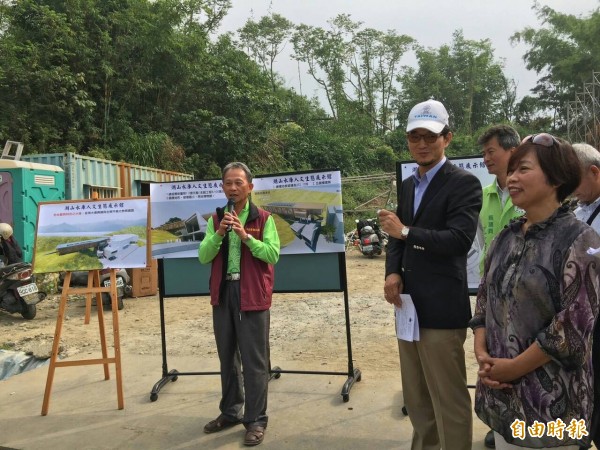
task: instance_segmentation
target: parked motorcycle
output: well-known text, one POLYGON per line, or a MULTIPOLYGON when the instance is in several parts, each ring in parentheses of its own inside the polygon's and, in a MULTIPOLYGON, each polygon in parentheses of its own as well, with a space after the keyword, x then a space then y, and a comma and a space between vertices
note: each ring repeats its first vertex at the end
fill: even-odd
MULTIPOLYGON (((129 275, 125 269, 116 269, 117 296, 118 300, 118 310, 122 310, 124 307, 123 299, 125 295, 130 296, 132 292, 132 288, 129 275)), ((88 271, 75 271, 71 273, 71 286, 82 287, 87 286, 88 280, 88 271)), ((101 270, 100 275, 100 283, 102 287, 110 287, 110 269, 106 268, 101 270)), ((112 306, 111 298, 109 293, 103 292, 102 295, 102 303, 104 308, 110 310, 112 306)), ((62 293, 62 289, 66 272, 61 272, 59 276, 59 284, 58 288, 62 293)))
POLYGON ((379 228, 376 219, 371 218, 369 219, 356 219, 358 237, 355 241, 359 248, 362 254, 370 258, 380 255, 387 245, 388 235, 384 231, 379 228))
POLYGON ((45 299, 47 295, 45 292, 39 292, 35 279, 32 273, 32 268, 31 264, 23 262, 12 264, 0 267, 0 309, 4 310, 12 314, 16 313, 20 313, 24 319, 31 320, 36 316, 37 311, 36 304, 45 299))

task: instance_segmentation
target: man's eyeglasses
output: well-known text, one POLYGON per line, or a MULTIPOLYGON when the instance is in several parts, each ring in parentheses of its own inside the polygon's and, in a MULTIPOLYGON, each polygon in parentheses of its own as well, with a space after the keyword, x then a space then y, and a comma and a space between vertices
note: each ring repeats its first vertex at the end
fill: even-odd
POLYGON ((532 143, 541 145, 547 147, 551 147, 556 144, 557 146, 560 145, 558 140, 550 134, 546 133, 541 133, 539 134, 529 135, 522 140, 521 144, 527 143, 531 142, 532 143))
POLYGON ((422 134, 410 132, 406 134, 408 141, 412 143, 419 143, 422 138, 426 142, 424 143, 430 144, 435 143, 440 136, 442 136, 442 134, 435 134, 431 133, 427 134, 422 134))

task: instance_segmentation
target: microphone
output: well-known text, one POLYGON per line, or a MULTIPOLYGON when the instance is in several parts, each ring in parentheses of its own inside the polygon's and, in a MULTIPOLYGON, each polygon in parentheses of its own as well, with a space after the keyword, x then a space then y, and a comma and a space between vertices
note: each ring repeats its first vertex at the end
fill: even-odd
MULTIPOLYGON (((234 200, 233 198, 229 198, 227 204, 227 212, 231 213, 233 211, 234 207, 234 200)), ((232 224, 229 224, 226 229, 227 232, 231 232, 232 230, 232 224)))

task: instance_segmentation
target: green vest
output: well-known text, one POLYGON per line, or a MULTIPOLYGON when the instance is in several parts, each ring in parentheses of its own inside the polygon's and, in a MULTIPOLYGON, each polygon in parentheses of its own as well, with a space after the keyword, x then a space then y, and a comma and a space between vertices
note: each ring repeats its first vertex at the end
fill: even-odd
POLYGON ((525 212, 512 204, 512 200, 508 198, 503 208, 500 197, 498 194, 496 180, 493 183, 483 188, 483 199, 482 208, 480 212, 480 223, 483 229, 484 243, 484 248, 480 260, 480 273, 483 274, 484 261, 490 244, 494 237, 513 219, 521 216, 525 212))

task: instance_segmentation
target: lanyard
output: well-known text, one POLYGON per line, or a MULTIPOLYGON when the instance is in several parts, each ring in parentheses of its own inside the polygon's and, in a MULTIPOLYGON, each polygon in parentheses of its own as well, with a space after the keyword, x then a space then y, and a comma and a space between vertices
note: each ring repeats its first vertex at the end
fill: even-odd
POLYGON ((592 223, 596 217, 600 212, 600 205, 599 203, 593 212, 587 220, 586 223, 591 226, 592 223))

